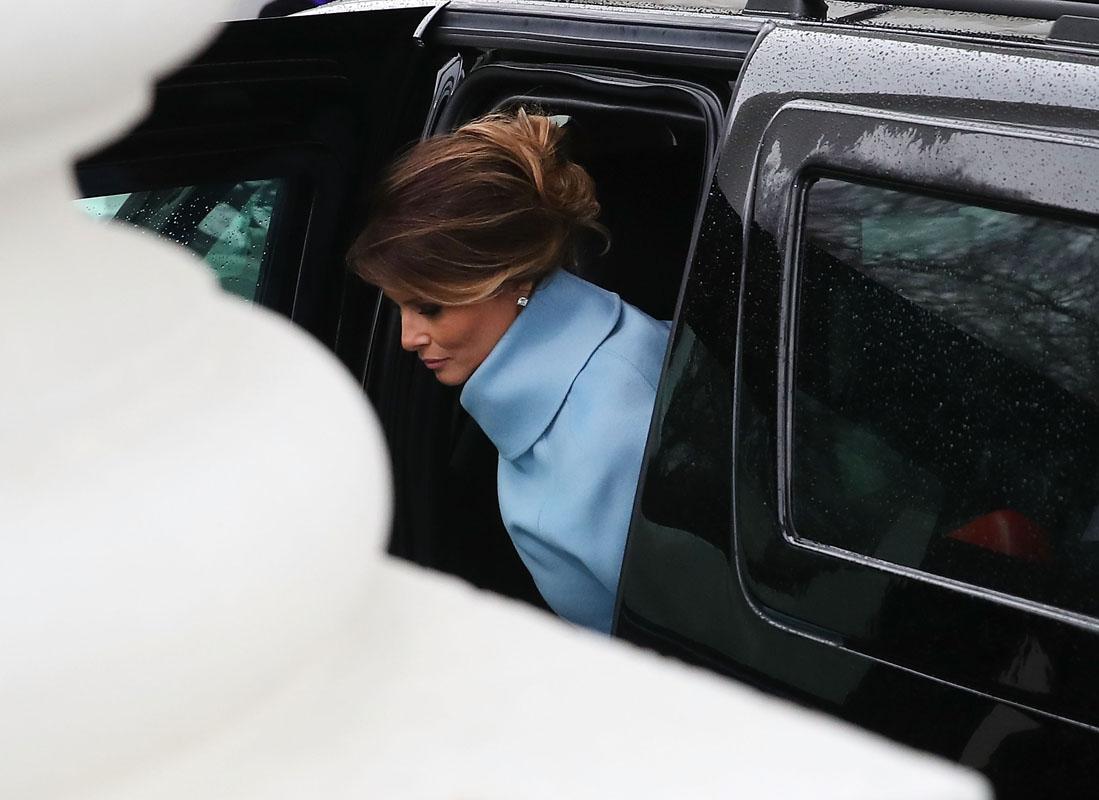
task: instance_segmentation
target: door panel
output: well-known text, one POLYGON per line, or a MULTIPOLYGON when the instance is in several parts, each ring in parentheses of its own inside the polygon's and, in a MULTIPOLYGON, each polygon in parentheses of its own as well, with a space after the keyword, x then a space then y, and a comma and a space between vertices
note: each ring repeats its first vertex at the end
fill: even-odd
POLYGON ((1037 54, 980 43, 791 26, 765 31, 741 76, 660 394, 623 572, 617 632, 819 706, 901 740, 982 768, 1005 797, 1081 788, 1094 768, 1099 699, 1088 674, 1099 649, 1099 618, 1086 590, 1091 536, 1099 482, 1094 443, 1099 432, 1095 295, 1099 282, 1091 247, 1099 222, 1099 64, 1080 54, 1037 54))

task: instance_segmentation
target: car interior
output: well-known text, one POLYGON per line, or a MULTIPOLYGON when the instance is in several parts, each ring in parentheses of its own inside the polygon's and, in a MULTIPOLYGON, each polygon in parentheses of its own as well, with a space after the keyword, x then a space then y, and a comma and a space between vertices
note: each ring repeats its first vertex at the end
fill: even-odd
MULTIPOLYGON (((438 113, 431 134, 451 130, 485 113, 523 108, 552 116, 566 128, 568 155, 592 174, 602 208, 601 221, 611 233, 611 246, 605 253, 598 237, 584 244, 575 272, 661 320, 673 318, 722 112, 716 97, 698 86, 662 79, 649 82, 619 71, 495 63, 475 69, 438 113)), ((409 354, 400 350, 400 318, 384 305, 374 341, 367 386, 390 440, 395 479, 396 503, 391 552, 421 564, 461 576, 476 585, 544 606, 504 529, 496 502, 496 449, 459 404, 460 389, 443 386, 409 354)))

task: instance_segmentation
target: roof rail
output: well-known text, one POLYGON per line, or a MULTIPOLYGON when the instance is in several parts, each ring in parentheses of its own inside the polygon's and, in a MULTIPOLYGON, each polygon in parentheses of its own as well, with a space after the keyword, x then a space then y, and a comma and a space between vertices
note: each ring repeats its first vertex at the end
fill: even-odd
POLYGON ((1054 24, 1048 36, 1049 40, 1061 41, 1076 44, 1099 44, 1099 19, 1065 15, 1059 18, 1054 24))
POLYGON ((748 0, 742 14, 782 15, 802 19, 825 20, 828 8, 824 0, 748 0))
POLYGON ((1046 20, 1055 20, 1063 16, 1099 18, 1099 5, 1085 0, 898 0, 896 7, 924 8, 948 11, 959 11, 1046 20))

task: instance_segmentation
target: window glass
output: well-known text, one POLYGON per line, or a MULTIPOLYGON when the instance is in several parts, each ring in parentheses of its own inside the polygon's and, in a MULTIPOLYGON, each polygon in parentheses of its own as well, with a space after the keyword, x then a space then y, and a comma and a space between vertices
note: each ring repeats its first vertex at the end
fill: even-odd
POLYGON ((214 271, 225 290, 250 300, 255 300, 259 288, 262 269, 270 238, 272 215, 284 189, 285 181, 272 179, 232 183, 189 186, 88 198, 76 202, 78 206, 93 217, 124 222, 152 232, 183 245, 204 259, 214 271))
POLYGON ((1099 240, 1092 226, 1025 213, 1015 213, 909 192, 822 177, 809 187, 805 209, 795 346, 792 428, 790 437, 791 513, 796 536, 1076 611, 1099 614, 1099 594, 1092 589, 1099 570, 1099 240))

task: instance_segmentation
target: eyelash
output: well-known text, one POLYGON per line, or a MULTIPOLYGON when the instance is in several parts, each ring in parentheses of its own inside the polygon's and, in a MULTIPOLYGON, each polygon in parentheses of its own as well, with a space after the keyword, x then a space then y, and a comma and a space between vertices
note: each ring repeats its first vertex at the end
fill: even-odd
POLYGON ((427 318, 432 318, 437 316, 442 311, 441 306, 435 305, 422 305, 417 310, 419 314, 427 318))

